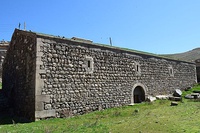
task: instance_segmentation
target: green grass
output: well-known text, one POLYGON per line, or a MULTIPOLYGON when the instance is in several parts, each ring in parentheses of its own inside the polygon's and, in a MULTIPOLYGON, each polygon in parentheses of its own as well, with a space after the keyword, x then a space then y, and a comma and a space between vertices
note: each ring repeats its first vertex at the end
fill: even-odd
POLYGON ((195 86, 191 89, 187 91, 183 91, 182 95, 183 97, 187 94, 189 94, 193 93, 193 90, 200 90, 200 85, 196 84, 197 85, 193 85, 195 86))
MULTIPOLYGON (((184 133, 182 132, 189 133, 196 133, 200 132, 200 102, 194 102, 191 100, 184 99, 181 103, 180 101, 178 106, 170 106, 171 101, 165 100, 159 100, 152 103, 145 103, 139 104, 132 106, 126 106, 117 108, 107 109, 103 111, 98 111, 87 114, 80 116, 76 116, 72 118, 68 118, 62 119, 61 118, 44 120, 39 121, 30 123, 23 124, 19 124, 0 125, 0 133, 4 133, 8 132, 13 133, 24 133, 28 132, 35 133, 84 133, 82 132, 89 133, 120 133, 124 132, 129 133, 184 133)), ((200 86, 195 86, 194 90, 200 90, 200 86)), ((184 95, 191 92, 192 91, 187 91, 189 92, 184 92, 184 95)))

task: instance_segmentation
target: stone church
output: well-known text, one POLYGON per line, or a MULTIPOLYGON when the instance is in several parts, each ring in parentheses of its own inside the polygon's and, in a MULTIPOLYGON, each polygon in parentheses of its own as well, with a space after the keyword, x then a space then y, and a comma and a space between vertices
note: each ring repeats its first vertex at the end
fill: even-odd
POLYGON ((171 59, 153 54, 144 52, 121 48, 108 45, 98 44, 88 40, 72 37, 74 38, 68 38, 49 35, 28 31, 25 31, 16 29, 13 34, 3 65, 3 73, 2 77, 3 83, 3 90, 9 98, 9 102, 13 108, 16 115, 25 117, 33 121, 37 119, 52 117, 65 117, 82 114, 93 111, 98 110, 126 105, 143 102, 149 95, 154 96, 164 94, 171 94, 176 89, 183 89, 196 83, 197 82, 196 73, 196 67, 194 63, 171 59))

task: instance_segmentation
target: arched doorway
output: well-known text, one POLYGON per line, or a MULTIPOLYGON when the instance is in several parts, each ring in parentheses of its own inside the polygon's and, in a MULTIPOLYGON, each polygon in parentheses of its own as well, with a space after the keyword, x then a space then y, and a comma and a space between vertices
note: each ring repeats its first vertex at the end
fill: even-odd
POLYGON ((132 89, 131 94, 131 104, 129 105, 134 105, 134 103, 140 103, 144 101, 145 101, 145 100, 147 96, 148 89, 147 86, 143 85, 145 84, 139 83, 135 83, 132 89))
POLYGON ((140 103, 144 101, 145 101, 145 94, 144 90, 141 86, 137 86, 134 90, 133 92, 134 102, 135 103, 140 103))

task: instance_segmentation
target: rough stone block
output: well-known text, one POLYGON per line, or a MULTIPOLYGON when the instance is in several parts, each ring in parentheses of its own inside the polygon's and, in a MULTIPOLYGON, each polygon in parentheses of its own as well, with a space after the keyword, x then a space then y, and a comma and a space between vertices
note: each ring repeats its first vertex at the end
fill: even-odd
POLYGON ((35 111, 35 118, 37 119, 40 118, 38 119, 42 118, 55 117, 56 115, 56 111, 54 110, 45 110, 43 111, 35 111))
POLYGON ((150 96, 148 96, 147 99, 148 102, 152 102, 156 100, 156 97, 150 96))
POLYGON ((42 102, 36 102, 35 105, 35 110, 38 111, 43 111, 44 109, 44 103, 42 102))
POLYGON ((40 102, 46 102, 50 101, 50 95, 36 95, 35 100, 35 101, 40 102))
POLYGON ((177 97, 181 97, 182 93, 183 92, 179 89, 176 89, 173 94, 173 96, 177 97))
POLYGON ((171 106, 177 106, 178 104, 178 102, 173 102, 175 101, 171 102, 171 106))
POLYGON ((164 100, 169 99, 169 96, 167 95, 157 95, 156 98, 160 100, 164 100))

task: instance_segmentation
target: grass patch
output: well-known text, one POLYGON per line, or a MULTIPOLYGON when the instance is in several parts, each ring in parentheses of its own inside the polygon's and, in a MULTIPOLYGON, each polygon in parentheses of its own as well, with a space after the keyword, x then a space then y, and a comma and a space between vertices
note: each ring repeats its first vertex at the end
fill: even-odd
MULTIPOLYGON (((22 124, 18 124, 0 125, 0 133, 10 132, 11 133, 25 133, 29 132, 38 133, 81 133, 83 132, 88 133, 92 133, 96 132, 101 133, 110 133, 108 132, 117 133, 125 132, 128 133, 170 133, 191 133, 200 132, 200 125, 199 127, 200 119, 196 116, 200 116, 200 106, 199 102, 192 102, 184 99, 184 102, 179 102, 179 106, 170 106, 171 101, 165 100, 158 100, 150 104, 148 103, 137 104, 133 106, 127 106, 109 109, 94 112, 80 116, 78 116, 71 118, 60 119, 60 118, 44 120, 39 121, 30 123, 22 124)), ((192 89, 195 90, 200 89, 200 87, 198 85, 192 89)), ((184 92, 184 96, 185 95, 190 92, 184 92)))
POLYGON ((184 98, 185 95, 193 93, 194 90, 200 90, 200 85, 196 84, 196 85, 193 86, 195 87, 191 87, 193 88, 187 91, 183 91, 182 97, 183 96, 184 98))

